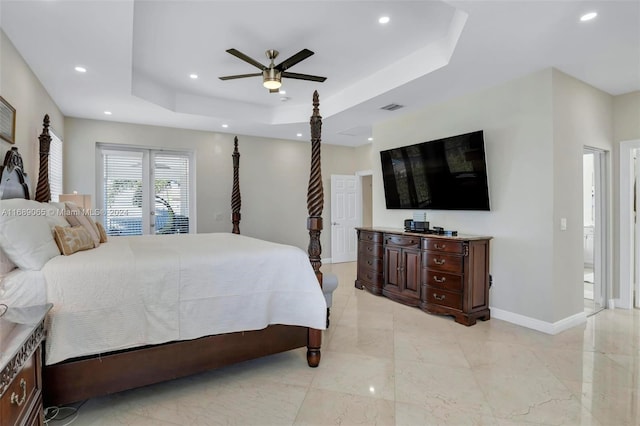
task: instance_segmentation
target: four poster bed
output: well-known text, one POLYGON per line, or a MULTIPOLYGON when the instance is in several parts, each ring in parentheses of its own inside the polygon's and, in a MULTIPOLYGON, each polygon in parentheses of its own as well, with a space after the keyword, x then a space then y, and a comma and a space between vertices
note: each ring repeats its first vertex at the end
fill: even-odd
MULTIPOLYGON (((319 366, 322 330, 324 326, 326 307, 321 290, 322 276, 320 266, 323 195, 320 168, 320 146, 321 122, 318 94, 314 91, 311 124, 312 145, 311 168, 307 198, 309 215, 307 223, 310 239, 307 256, 300 249, 241 236, 239 228, 240 216, 239 157, 237 137, 234 142, 233 164, 232 215, 233 231, 229 234, 188 234, 160 236, 117 237, 91 250, 81 251, 72 256, 58 256, 46 261, 41 271, 22 271, 24 276, 43 274, 45 281, 47 302, 55 304, 47 320, 48 334, 45 344, 45 365, 43 369, 43 392, 46 405, 59 405, 172 379, 263 356, 306 346, 308 366, 319 366), (131 289, 135 283, 138 298, 160 297, 152 303, 130 307, 118 297, 131 289), (113 339, 117 342, 124 327, 127 338, 143 342, 133 348, 127 339, 117 350, 95 350, 103 341, 113 339), (58 341, 74 345, 79 340, 92 347, 93 352, 71 357, 65 346, 56 346, 58 341), (95 289, 86 277, 112 276, 95 289), (81 299, 88 295, 98 308, 88 314, 82 310, 88 304, 81 299), (126 283, 115 296, 107 291, 112 286, 117 286, 119 281, 126 283), (120 266, 126 257, 135 257, 135 266, 120 266), (260 266, 255 274, 247 273, 252 262, 260 266), (90 324, 91 335, 79 328, 83 323, 90 324), (217 314, 226 307, 233 319, 217 314), (66 317, 66 306, 80 307, 66 317), (70 274, 66 273, 72 258, 77 259, 70 274), (109 260, 97 262, 93 259, 99 254, 109 260), (199 311, 203 316, 194 318, 189 315, 199 311), (115 306, 105 304, 107 300, 117 301, 115 306), (304 282, 307 287, 297 287, 297 281, 304 282), (148 265, 146 269, 138 269, 140 264, 148 265), (272 255, 284 260, 265 258, 272 255), (248 287, 243 294, 239 287, 248 287)), ((0 171, 0 198, 6 208, 14 198, 26 203, 47 203, 50 199, 47 169, 50 138, 48 134, 49 119, 45 117, 40 143, 40 172, 35 201, 30 200, 21 158, 14 147, 7 154, 4 167, 0 171)), ((17 275, 21 267, 5 276, 5 285, 12 274, 17 275)), ((0 233, 0 245, 8 239, 0 233)), ((0 274, 0 297, 3 283, 0 274)))

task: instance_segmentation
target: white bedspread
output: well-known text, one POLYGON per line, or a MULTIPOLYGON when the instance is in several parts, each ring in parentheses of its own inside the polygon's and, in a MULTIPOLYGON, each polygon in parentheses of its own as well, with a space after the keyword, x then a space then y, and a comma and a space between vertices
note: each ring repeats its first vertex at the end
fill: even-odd
POLYGON ((95 354, 142 345, 197 338, 208 335, 264 328, 270 324, 300 325, 321 329, 325 328, 326 303, 306 254, 298 248, 232 234, 216 233, 155 236, 115 237, 96 249, 51 259, 42 270, 46 283, 47 301, 54 304, 49 319, 45 363, 52 364, 73 357, 95 354))

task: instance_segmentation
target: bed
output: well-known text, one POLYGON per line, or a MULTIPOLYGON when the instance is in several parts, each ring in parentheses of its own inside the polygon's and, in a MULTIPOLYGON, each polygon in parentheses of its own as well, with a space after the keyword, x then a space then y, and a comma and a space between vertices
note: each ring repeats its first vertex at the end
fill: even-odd
MULTIPOLYGON (((240 195, 238 179, 239 157, 237 138, 234 142, 234 175, 232 193, 232 232, 228 234, 190 234, 112 238, 98 247, 69 256, 54 256, 38 270, 15 269, 5 276, 0 285, 27 292, 23 305, 52 302, 54 307, 47 319, 48 334, 45 343, 45 363, 43 374, 45 405, 59 405, 172 379, 242 361, 306 346, 308 366, 319 366, 322 330, 325 326, 326 307, 321 290, 322 276, 320 266, 323 195, 320 171, 320 142, 321 120, 318 95, 315 91, 311 120, 312 150, 307 202, 309 216, 307 223, 310 239, 307 254, 294 247, 261 241, 240 235, 240 195), (86 277, 106 276, 101 285, 91 285, 86 277), (32 292, 34 288, 46 287, 45 297, 32 292), (222 315, 223 311, 232 312, 231 316, 222 315)), ((7 154, 0 176, 0 199, 29 198, 28 178, 23 172, 22 159, 13 147, 7 154)), ((35 202, 46 203, 50 198, 46 169, 48 150, 48 117, 45 117, 40 143, 40 171, 35 202)))

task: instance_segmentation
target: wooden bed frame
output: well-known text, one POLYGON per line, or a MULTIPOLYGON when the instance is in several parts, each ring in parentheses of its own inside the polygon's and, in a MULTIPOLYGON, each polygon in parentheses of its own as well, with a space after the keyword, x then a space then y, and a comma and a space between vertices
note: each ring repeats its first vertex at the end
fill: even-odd
MULTIPOLYGON (((320 364, 322 331, 300 326, 272 325, 262 330, 241 332, 209 336, 192 340, 180 341, 73 359, 43 367, 43 390, 45 406, 60 405, 173 379, 235 363, 306 346, 307 350, 307 362, 310 367, 316 367, 320 364)), ((310 177, 307 198, 309 215, 307 223, 310 239, 308 250, 310 259, 320 286, 322 286, 320 233, 322 228, 323 193, 321 175, 321 117, 319 113, 319 93, 313 92, 313 113, 310 120, 312 149, 310 177)), ((49 117, 45 115, 40 142, 40 172, 36 196, 37 201, 46 202, 50 200, 48 176, 49 134, 49 117)), ((238 173, 240 157, 236 137, 233 156, 234 172, 232 196, 232 232, 239 233, 240 211, 240 197, 238 173)), ((22 169, 22 161, 14 148, 6 154, 11 160, 14 168, 22 169)), ((24 197, 29 199, 28 186, 20 185, 24 192, 7 198, 24 197)), ((0 189, 4 188, 0 181, 0 189)))

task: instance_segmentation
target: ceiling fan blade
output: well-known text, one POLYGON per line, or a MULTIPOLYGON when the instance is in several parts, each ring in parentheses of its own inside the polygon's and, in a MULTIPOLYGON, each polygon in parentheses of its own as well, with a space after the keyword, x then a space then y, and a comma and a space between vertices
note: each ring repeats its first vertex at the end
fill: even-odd
POLYGON ((225 51, 248 63, 262 70, 268 67, 266 67, 259 62, 246 55, 239 51, 235 49, 229 49, 225 51))
POLYGON ((290 78, 295 79, 306 80, 319 82, 323 82, 328 78, 324 77, 316 76, 304 74, 285 72, 282 72, 282 77, 290 78))
POLYGON ((305 59, 313 55, 315 53, 307 49, 304 49, 299 52, 285 60, 279 64, 275 66, 275 70, 276 69, 280 71, 284 71, 305 59))
POLYGON ((222 80, 227 80, 243 78, 249 77, 262 76, 262 73, 252 73, 250 74, 233 75, 220 77, 218 78, 222 80))

